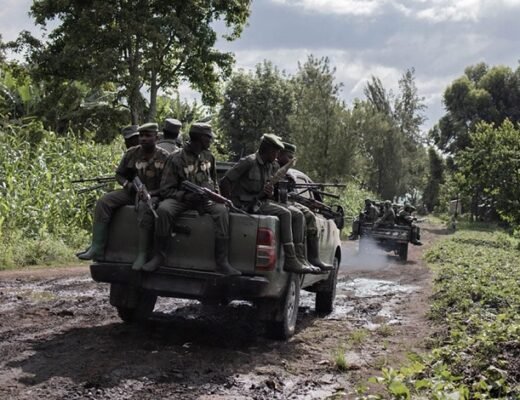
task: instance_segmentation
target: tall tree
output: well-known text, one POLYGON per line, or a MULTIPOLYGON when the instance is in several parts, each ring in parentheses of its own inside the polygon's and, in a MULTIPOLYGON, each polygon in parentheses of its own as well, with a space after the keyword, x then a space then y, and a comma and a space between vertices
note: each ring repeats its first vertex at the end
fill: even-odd
POLYGON ((256 151, 261 135, 267 132, 273 132, 287 139, 291 138, 289 132, 288 117, 291 113, 293 108, 293 96, 292 89, 285 75, 269 62, 265 61, 257 65, 253 74, 241 71, 235 73, 226 86, 224 94, 224 101, 219 113, 219 125, 227 139, 232 158, 237 160, 241 156, 256 151))
POLYGON ((290 118, 290 132, 294 142, 298 147, 297 155, 299 159, 298 166, 315 178, 321 180, 340 178, 351 175, 355 168, 357 161, 358 138, 350 117, 350 113, 346 108, 344 103, 338 98, 341 86, 335 82, 335 69, 331 67, 328 58, 317 59, 311 55, 303 65, 299 65, 299 69, 293 80, 295 95, 295 109, 290 118))
POLYGON ((427 210, 432 211, 439 205, 439 196, 440 186, 444 181, 444 162, 434 147, 429 147, 428 152, 429 164, 429 168, 427 180, 423 195, 423 202, 427 209, 427 210))
POLYGON ((439 121, 436 129, 431 131, 431 135, 436 145, 444 152, 453 155, 466 148, 470 143, 470 133, 480 121, 500 125, 506 118, 515 123, 520 121, 520 110, 518 106, 520 99, 520 67, 515 71, 505 66, 497 66, 489 68, 485 63, 466 67, 464 75, 458 78, 447 87, 444 93, 444 102, 447 112, 439 121))
POLYGON ((232 41, 239 36, 250 12, 250 0, 221 1, 217 0, 186 1, 180 0, 121 0, 117 1, 87 0, 56 1, 52 0, 34 0, 31 13, 38 25, 45 26, 50 21, 59 23, 49 34, 46 42, 38 41, 25 31, 20 37, 17 45, 28 45, 28 62, 38 67, 38 72, 41 76, 59 78, 67 80, 78 79, 94 87, 110 81, 117 86, 119 97, 125 100, 130 110, 133 123, 154 119, 157 107, 156 101, 159 90, 169 88, 176 89, 181 81, 186 80, 195 88, 201 90, 204 102, 216 103, 220 78, 230 75, 234 59, 232 54, 219 51, 214 48, 217 37, 215 22, 221 20, 230 31, 224 38, 232 41), (143 88, 149 89, 148 112, 144 117, 145 103, 142 94, 143 88))

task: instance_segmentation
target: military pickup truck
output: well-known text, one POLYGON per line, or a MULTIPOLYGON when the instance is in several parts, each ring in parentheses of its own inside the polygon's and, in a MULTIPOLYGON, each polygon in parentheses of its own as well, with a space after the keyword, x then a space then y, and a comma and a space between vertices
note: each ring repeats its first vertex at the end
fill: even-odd
POLYGON ((411 227, 408 225, 400 225, 396 224, 389 226, 382 225, 376 226, 375 224, 365 222, 360 225, 359 244, 359 253, 363 254, 368 252, 372 249, 374 244, 387 251, 393 251, 402 261, 406 261, 408 257, 408 245, 411 239, 411 227))
MULTIPOLYGON (((338 271, 341 259, 340 233, 334 221, 318 216, 321 259, 335 266, 333 271, 318 275, 300 275, 283 271, 284 255, 279 238, 279 221, 277 217, 258 215, 251 216, 238 213, 230 213, 230 263, 243 274, 239 277, 225 278, 215 272, 213 223, 209 215, 200 215, 195 211, 186 211, 176 222, 172 231, 166 265, 153 272, 132 271, 131 265, 136 256, 137 244, 137 229, 136 214, 132 206, 126 206, 117 211, 110 225, 108 241, 103 259, 95 262, 89 267, 94 281, 110 283, 110 303, 116 308, 121 319, 128 323, 145 320, 151 316, 158 296, 193 299, 206 303, 227 304, 233 300, 247 300, 257 307, 259 318, 265 321, 266 333, 271 338, 284 340, 294 335, 301 289, 316 293, 315 304, 316 312, 321 315, 330 313, 333 309, 338 271)), ((299 171, 291 170, 298 183, 311 183, 310 179, 299 171)), ((231 166, 228 164, 219 164, 220 173, 231 166)))

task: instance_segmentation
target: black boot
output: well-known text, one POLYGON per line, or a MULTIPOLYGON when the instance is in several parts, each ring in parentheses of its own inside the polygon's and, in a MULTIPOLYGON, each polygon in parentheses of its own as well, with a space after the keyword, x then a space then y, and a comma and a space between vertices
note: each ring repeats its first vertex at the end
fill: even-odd
POLYGON ((226 276, 240 276, 241 272, 237 270, 230 265, 228 256, 229 252, 229 238, 215 238, 215 252, 216 272, 217 272, 226 276))
POLYGON ((96 222, 93 225, 92 242, 91 246, 85 251, 77 254, 76 255, 79 259, 84 260, 97 260, 103 257, 106 244, 108 236, 108 224, 96 222))
POLYGON ((154 255, 152 259, 148 262, 143 265, 141 269, 145 271, 151 272, 164 265, 166 261, 167 248, 169 236, 155 236, 154 241, 155 241, 154 246, 154 255))
POLYGON ((149 250, 151 239, 151 233, 152 233, 150 229, 139 228, 138 233, 138 253, 136 258, 132 266, 132 270, 140 270, 146 262, 147 254, 149 250))
POLYGON ((334 269, 333 265, 328 264, 324 263, 320 260, 319 253, 319 240, 317 236, 312 237, 308 237, 307 242, 308 259, 311 264, 319 267, 321 271, 330 271, 334 269))
POLYGON ((299 273, 303 274, 310 273, 314 273, 314 268, 311 268, 304 265, 299 261, 296 255, 295 245, 291 242, 292 243, 287 243, 283 244, 285 255, 284 271, 299 273))
POLYGON ((317 266, 312 265, 306 258, 305 255, 305 245, 302 243, 295 243, 294 245, 297 259, 298 259, 303 266, 309 269, 310 273, 319 274, 321 273, 321 269, 317 266))

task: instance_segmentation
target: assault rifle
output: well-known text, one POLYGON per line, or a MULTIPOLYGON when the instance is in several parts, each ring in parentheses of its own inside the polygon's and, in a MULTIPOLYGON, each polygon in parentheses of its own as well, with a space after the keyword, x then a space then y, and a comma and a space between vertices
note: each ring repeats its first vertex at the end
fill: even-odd
MULTIPOLYGON (((278 169, 276 173, 270 178, 268 179, 266 183, 268 182, 272 184, 273 186, 284 180, 286 176, 289 169, 293 166, 296 161, 296 158, 293 158, 286 164, 282 167, 278 169)), ((261 202, 268 196, 263 192, 259 193, 251 202, 248 208, 252 213, 257 213, 261 205, 261 202)))
POLYGON ((346 187, 346 184, 334 183, 294 183, 288 185, 292 190, 297 189, 304 189, 297 193, 302 194, 308 191, 319 194, 319 195, 331 197, 336 199, 340 199, 340 196, 323 190, 327 187, 341 188, 346 187))
POLYGON ((339 229, 342 229, 344 224, 344 212, 342 207, 338 205, 331 207, 317 200, 303 196, 294 192, 290 192, 288 195, 289 199, 297 202, 309 208, 311 211, 320 213, 327 219, 333 219, 339 229))
POLYGON ((234 206, 231 200, 207 188, 200 186, 189 181, 186 180, 181 183, 181 189, 182 189, 188 192, 197 194, 206 199, 214 202, 219 204, 223 204, 231 210, 231 211, 243 214, 253 218, 252 216, 243 210, 234 206))
POLYGON ((138 201, 140 197, 143 201, 144 201, 151 211, 156 219, 158 218, 158 214, 156 212, 153 205, 152 198, 149 192, 138 176, 135 176, 132 181, 133 185, 137 192, 136 203, 136 208, 137 208, 138 201))
POLYGON ((99 176, 101 177, 87 178, 82 178, 70 181, 72 182, 70 183, 79 183, 92 182, 96 182, 97 184, 95 185, 80 189, 76 192, 79 194, 87 192, 101 188, 109 184, 110 183, 115 182, 115 176, 99 176))

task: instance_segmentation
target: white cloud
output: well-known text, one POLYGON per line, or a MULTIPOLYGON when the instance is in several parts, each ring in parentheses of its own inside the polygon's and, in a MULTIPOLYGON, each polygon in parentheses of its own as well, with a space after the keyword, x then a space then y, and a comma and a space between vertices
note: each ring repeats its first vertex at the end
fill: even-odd
POLYGON ((359 15, 372 15, 376 13, 382 4, 387 3, 387 0, 271 0, 277 3, 284 4, 300 8, 302 8, 307 11, 314 11, 326 14, 359 15))
POLYGON ((438 23, 447 21, 456 22, 470 21, 475 22, 492 16, 509 9, 520 8, 520 0, 271 0, 272 2, 302 9, 308 12, 314 12, 322 14, 365 16, 380 15, 384 13, 384 6, 390 6, 406 17, 438 23))

